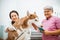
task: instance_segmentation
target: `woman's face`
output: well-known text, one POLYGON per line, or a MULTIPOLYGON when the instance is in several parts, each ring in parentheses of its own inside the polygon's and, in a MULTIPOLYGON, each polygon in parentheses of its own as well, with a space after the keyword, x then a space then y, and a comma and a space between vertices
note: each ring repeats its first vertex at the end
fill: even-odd
POLYGON ((13 12, 12 14, 11 12, 11 19, 12 21, 16 21, 18 19, 18 15, 17 14, 13 12))

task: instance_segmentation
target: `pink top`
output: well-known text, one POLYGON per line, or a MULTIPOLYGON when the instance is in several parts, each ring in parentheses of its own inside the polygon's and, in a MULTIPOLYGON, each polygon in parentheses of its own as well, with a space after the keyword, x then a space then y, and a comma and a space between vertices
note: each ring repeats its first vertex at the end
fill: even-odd
MULTIPOLYGON (((43 28, 44 30, 53 31, 57 29, 60 29, 60 18, 53 16, 47 20, 45 18, 42 22, 43 28)), ((48 36, 43 33, 42 38, 42 40, 60 40, 58 35, 56 36, 57 35, 52 35, 48 36)))

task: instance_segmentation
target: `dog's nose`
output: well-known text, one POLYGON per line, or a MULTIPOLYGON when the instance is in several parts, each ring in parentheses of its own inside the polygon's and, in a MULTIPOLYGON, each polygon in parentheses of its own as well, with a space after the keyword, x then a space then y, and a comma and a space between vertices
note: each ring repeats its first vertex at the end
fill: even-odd
POLYGON ((40 18, 35 18, 35 21, 38 21, 39 19, 40 18))
POLYGON ((35 19, 35 21, 38 21, 38 19, 35 19))
POLYGON ((35 21, 38 21, 36 18, 35 21))

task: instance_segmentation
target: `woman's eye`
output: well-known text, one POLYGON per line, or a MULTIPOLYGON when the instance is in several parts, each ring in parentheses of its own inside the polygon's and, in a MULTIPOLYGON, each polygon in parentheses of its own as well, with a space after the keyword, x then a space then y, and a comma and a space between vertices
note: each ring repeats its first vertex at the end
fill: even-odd
POLYGON ((12 15, 14 16, 10 16, 12 17, 16 17, 16 15, 12 15))
POLYGON ((12 17, 13 17, 13 16, 12 15, 12 17))

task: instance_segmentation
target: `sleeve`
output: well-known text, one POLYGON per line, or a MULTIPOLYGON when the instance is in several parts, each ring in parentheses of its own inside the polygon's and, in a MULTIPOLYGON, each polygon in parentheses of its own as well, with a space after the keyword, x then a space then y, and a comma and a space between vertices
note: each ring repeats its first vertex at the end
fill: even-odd
POLYGON ((44 20, 42 20, 41 24, 45 23, 44 22, 44 20))
POLYGON ((9 24, 8 28, 7 26, 8 30, 12 31, 15 30, 16 30, 14 26, 11 24, 9 24))
POLYGON ((60 29, 60 18, 56 18, 56 22, 55 20, 56 24, 56 28, 60 29))
POLYGON ((43 22, 44 24, 45 19, 43 19, 40 26, 43 27, 43 22))

